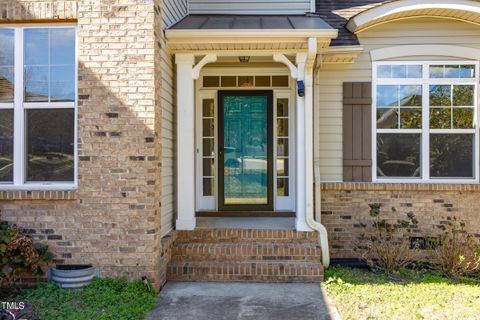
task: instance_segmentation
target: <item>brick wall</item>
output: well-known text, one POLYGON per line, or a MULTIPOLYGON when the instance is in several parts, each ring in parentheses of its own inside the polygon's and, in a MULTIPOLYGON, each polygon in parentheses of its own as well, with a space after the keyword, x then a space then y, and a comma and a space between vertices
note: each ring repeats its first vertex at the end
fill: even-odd
POLYGON ((480 185, 395 184, 355 183, 324 183, 322 187, 322 222, 328 229, 330 247, 332 258, 357 258, 361 256, 353 249, 361 243, 358 238, 363 232, 362 223, 367 224, 371 223, 370 210, 369 204, 376 203, 382 204, 381 215, 395 222, 400 218, 405 220, 407 212, 413 212, 419 221, 418 227, 412 233, 412 237, 435 237, 441 234, 449 218, 456 217, 466 222, 467 230, 480 239, 480 185))
POLYGON ((161 140, 157 134, 161 125, 158 80, 161 76, 159 55, 155 48, 159 30, 155 30, 155 25, 162 25, 156 16, 153 1, 125 0, 104 0, 100 1, 81 0, 77 1, 3 1, 0 5, 0 22, 47 22, 52 23, 67 20, 77 24, 79 65, 78 76, 78 118, 79 184, 77 192, 41 192, 1 192, 0 211, 2 218, 26 228, 35 239, 46 242, 54 252, 59 262, 68 264, 89 263, 100 266, 104 276, 124 275, 134 278, 146 275, 160 285, 163 273, 160 269, 161 261, 160 216, 161 182, 161 140))

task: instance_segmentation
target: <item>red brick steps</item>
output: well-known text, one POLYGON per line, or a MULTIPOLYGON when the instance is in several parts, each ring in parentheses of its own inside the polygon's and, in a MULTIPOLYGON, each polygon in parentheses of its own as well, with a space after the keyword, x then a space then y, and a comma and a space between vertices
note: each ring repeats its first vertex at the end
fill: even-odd
POLYGON ((180 281, 241 281, 264 282, 319 282, 323 280, 323 267, 321 263, 321 251, 317 244, 317 234, 313 232, 299 232, 288 230, 215 229, 201 229, 193 231, 178 231, 176 243, 173 248, 172 258, 168 266, 168 279, 180 281))
POLYGON ((178 261, 171 262, 168 268, 169 276, 169 280, 184 281, 241 281, 264 282, 319 282, 323 280, 323 268, 320 263, 301 261, 198 261, 178 261))
POLYGON ((242 261, 255 260, 268 261, 277 260, 294 261, 298 260, 303 261, 320 261, 321 257, 321 250, 316 244, 304 243, 297 244, 281 243, 190 243, 178 243, 172 260, 177 261, 187 260, 202 261, 208 260, 235 261, 242 261))

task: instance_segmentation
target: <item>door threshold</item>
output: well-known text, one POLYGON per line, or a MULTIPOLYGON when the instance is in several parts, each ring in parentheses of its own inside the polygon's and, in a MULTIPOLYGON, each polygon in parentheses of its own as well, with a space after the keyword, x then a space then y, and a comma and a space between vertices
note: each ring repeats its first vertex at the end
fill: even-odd
POLYGON ((274 218, 276 217, 280 218, 291 217, 296 217, 296 213, 288 211, 196 211, 196 217, 270 217, 274 218))

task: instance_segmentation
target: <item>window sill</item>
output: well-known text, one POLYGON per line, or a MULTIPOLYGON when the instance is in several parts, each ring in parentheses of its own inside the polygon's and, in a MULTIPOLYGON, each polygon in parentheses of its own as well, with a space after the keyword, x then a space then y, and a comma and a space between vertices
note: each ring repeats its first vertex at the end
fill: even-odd
POLYGON ((437 183, 431 182, 415 183, 411 183, 397 182, 399 183, 385 182, 327 182, 322 184, 321 188, 325 191, 454 191, 475 192, 480 191, 480 184, 475 182, 461 183, 437 183))
POLYGON ((0 186, 0 200, 77 200, 77 192, 75 189, 69 190, 53 190, 49 189, 41 190, 21 190, 17 188, 16 190, 11 189, 11 190, 4 189, 3 186, 0 186))

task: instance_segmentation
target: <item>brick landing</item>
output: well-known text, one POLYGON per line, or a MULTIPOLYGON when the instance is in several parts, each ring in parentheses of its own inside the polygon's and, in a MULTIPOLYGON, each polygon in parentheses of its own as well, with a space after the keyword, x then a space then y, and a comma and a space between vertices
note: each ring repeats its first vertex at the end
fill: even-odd
POLYGON ((319 282, 323 280, 323 267, 321 263, 321 251, 317 244, 317 233, 309 232, 299 232, 287 230, 218 229, 209 230, 177 231, 177 240, 173 248, 172 258, 168 266, 168 279, 180 281, 241 281, 264 282, 319 282))

